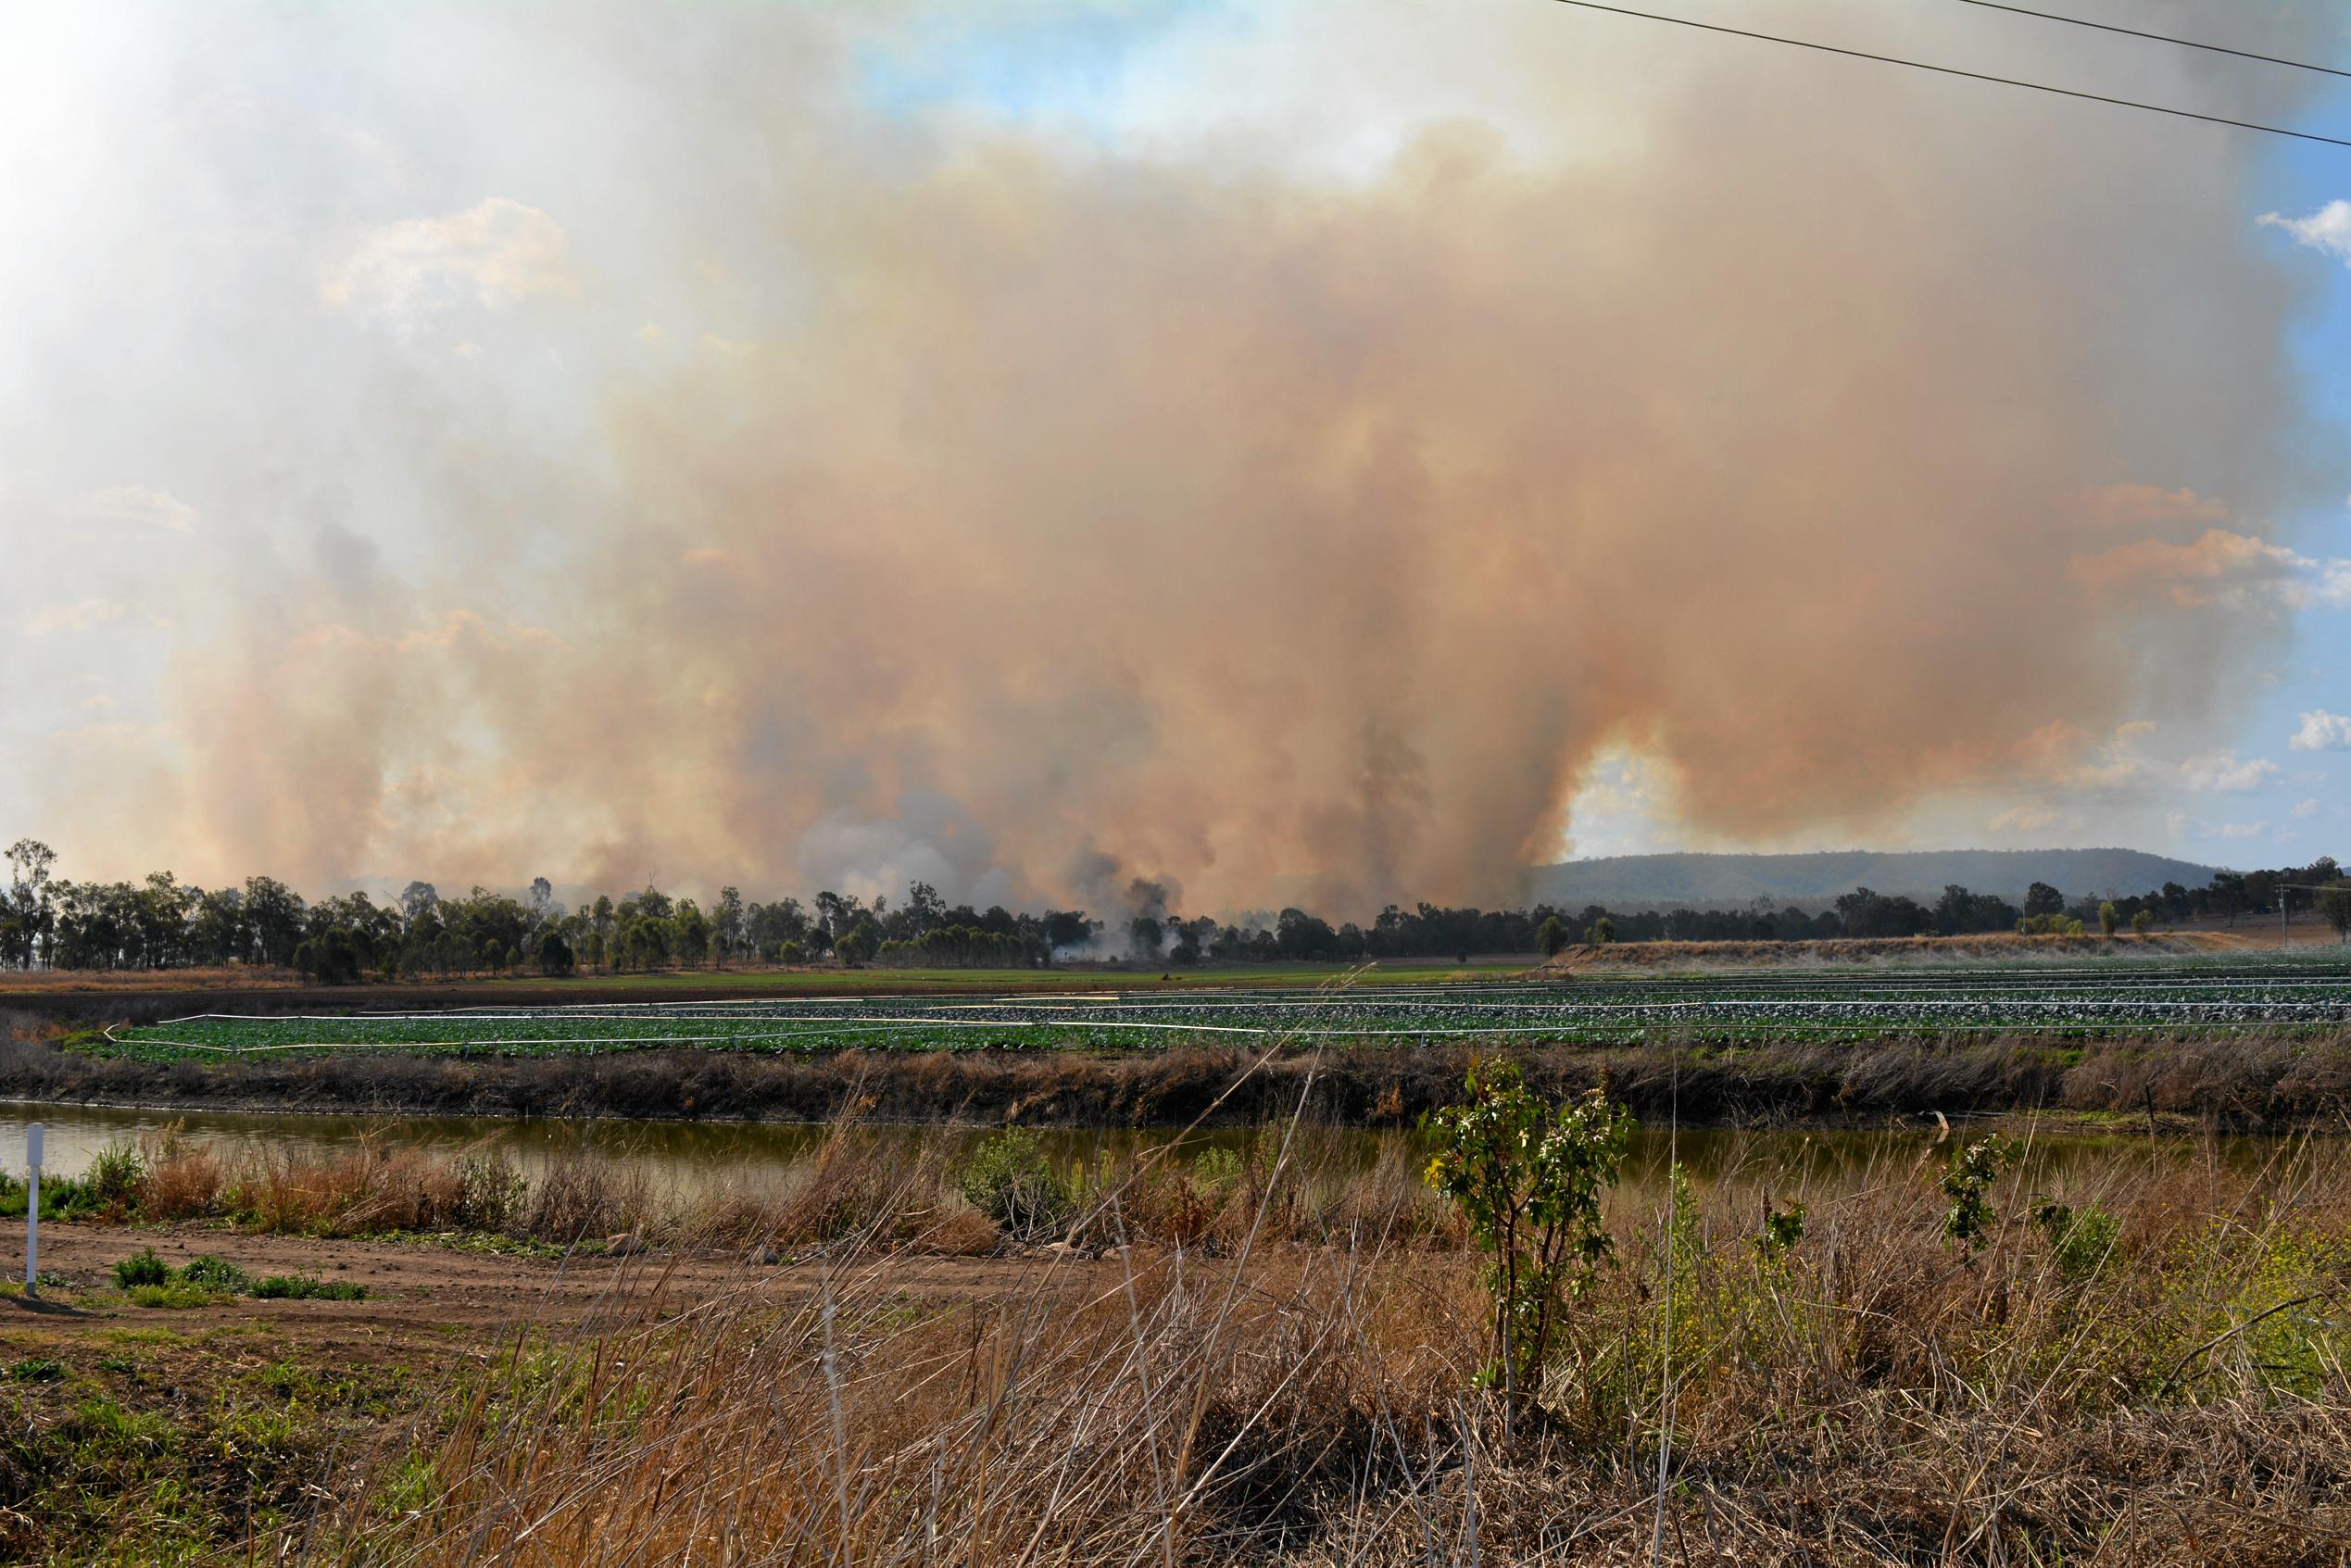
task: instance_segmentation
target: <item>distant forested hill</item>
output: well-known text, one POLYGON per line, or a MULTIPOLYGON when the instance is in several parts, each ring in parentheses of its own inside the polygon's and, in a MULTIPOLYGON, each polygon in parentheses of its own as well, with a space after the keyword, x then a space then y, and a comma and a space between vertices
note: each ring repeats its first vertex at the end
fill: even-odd
POLYGON ((1643 904, 1734 905, 1765 896, 1779 902, 1829 900, 1857 886, 1930 901, 1951 884, 2019 902, 2030 883, 2045 881, 2069 897, 2147 892, 2172 881, 2193 887, 2209 883, 2214 868, 2126 848, 2042 849, 2038 850, 1853 851, 1799 854, 1730 854, 1678 853, 1601 858, 1533 868, 1529 883, 1529 898, 1572 909, 1593 903, 1614 906, 1643 904))

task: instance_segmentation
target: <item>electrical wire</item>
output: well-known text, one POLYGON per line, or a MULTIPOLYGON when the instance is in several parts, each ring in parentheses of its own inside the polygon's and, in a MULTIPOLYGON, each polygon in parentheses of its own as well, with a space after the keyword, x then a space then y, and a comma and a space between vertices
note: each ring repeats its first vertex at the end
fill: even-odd
POLYGON ((2002 0, 1960 0, 1964 4, 2052 21, 2338 77, 2351 79, 2351 70, 2206 43, 2008 4, 2002 0))
POLYGON ((2351 140, 2159 105, 1886 55, 1600 3, 1596 0, 1553 0, 1559 5, 1665 23, 1971 80, 2031 90, 2070 98, 2124 107, 2351 149, 2351 140))

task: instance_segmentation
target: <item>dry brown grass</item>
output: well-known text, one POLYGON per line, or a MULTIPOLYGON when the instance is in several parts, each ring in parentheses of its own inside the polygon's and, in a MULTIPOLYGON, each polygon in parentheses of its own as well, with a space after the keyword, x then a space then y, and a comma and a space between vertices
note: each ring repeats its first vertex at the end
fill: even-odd
MULTIPOLYGON (((1661 1184, 1619 1190, 1609 1206, 1617 1258, 1552 1373, 1541 1423, 1506 1434, 1473 1380, 1483 1332, 1474 1256, 1447 1245, 1402 1246, 1374 1224, 1392 1198, 1352 1199, 1357 1228, 1327 1246, 1277 1216, 1292 1185, 1342 1180, 1293 1138, 1216 1254, 1150 1245, 1087 1270, 1055 1259, 1000 1298, 949 1305, 905 1297, 882 1223, 847 1236, 809 1296, 781 1299, 749 1287, 700 1302, 656 1327, 525 1333, 492 1370, 460 1380, 437 1420, 389 1445, 302 1543, 309 1562, 434 1564, 823 1563, 2036 1562, 2332 1562, 2351 1545, 2350 1177, 2333 1149, 2303 1145, 2254 1173, 2175 1159, 2071 1175, 2030 1160, 1994 1193, 2000 1223, 1980 1253, 1961 1252, 1940 1231, 1939 1158, 1906 1148, 1868 1168, 1809 1185, 1781 1169, 1737 1166, 1682 1209, 1678 1245, 1665 1245, 1661 1184), (2112 1215, 2114 1233, 2087 1255, 2068 1255, 2030 1213, 2050 1198, 2112 1215), (1753 1244, 1766 1193, 1811 1204, 1806 1237, 1779 1261, 1753 1244)), ((1088 1226, 1131 1236, 1137 1185, 1101 1189, 1088 1226)), ((1377 1193, 1393 1173, 1359 1170, 1352 1179, 1377 1193)), ((1299 1211, 1338 1212, 1330 1199, 1298 1197, 1299 1211)))
POLYGON ((1764 966, 2002 962, 2018 960, 2206 953, 2236 949, 2244 944, 2226 939, 2221 933, 2174 929, 2147 935, 2125 932, 2110 938, 2100 935, 2026 935, 2014 933, 1786 941, 1659 941, 1574 946, 1541 965, 1542 970, 1557 972, 1764 966))
MULTIPOLYGON (((542 1164, 529 1182, 503 1155, 483 1150, 439 1152, 365 1142, 344 1151, 225 1148, 173 1132, 144 1139, 132 1201, 98 1218, 179 1221, 214 1218, 261 1232, 336 1236, 391 1232, 484 1232, 561 1247, 601 1245, 620 1234, 658 1248, 793 1249, 848 1241, 896 1250, 968 1255, 998 1250, 1008 1241, 958 1193, 956 1146, 947 1138, 913 1142, 852 1120, 836 1121, 811 1155, 779 1173, 737 1176, 680 1191, 659 1187, 643 1165, 588 1144, 572 1146, 542 1164)), ((1396 1242, 1458 1244, 1460 1231, 1451 1213, 1421 1182, 1414 1156, 1401 1147, 1383 1147, 1367 1165, 1364 1140, 1338 1128, 1262 1132, 1238 1157, 1160 1146, 1053 1172, 1075 1205, 1069 1242, 1096 1248, 1130 1240, 1228 1251, 1252 1228, 1287 1241, 1325 1246, 1373 1235, 1396 1242)))

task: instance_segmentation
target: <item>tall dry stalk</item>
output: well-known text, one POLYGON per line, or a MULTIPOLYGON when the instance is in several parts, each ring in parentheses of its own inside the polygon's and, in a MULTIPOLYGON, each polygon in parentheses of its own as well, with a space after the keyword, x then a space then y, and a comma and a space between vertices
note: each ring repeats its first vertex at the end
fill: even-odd
POLYGON ((1542 1394, 1555 1419, 1507 1441, 1493 1409, 1466 1388, 1483 1350, 1472 1258, 1455 1248, 1260 1237, 1230 1257, 1153 1247, 1091 1262, 1061 1255, 974 1293, 944 1264, 892 1249, 878 1226, 842 1239, 822 1274, 729 1291, 649 1323, 617 1298, 604 1320, 527 1334, 495 1371, 453 1392, 445 1422, 395 1443, 366 1486, 318 1519, 304 1547, 313 1562, 439 1564, 818 1563, 1645 1562, 1660 1534, 1670 1562, 2056 1562, 2320 1561, 2351 1532, 2351 1335, 2337 1294, 2351 1283, 2351 1178, 2332 1148, 2300 1148, 2252 1172, 2181 1159, 2072 1170, 2036 1157, 2001 1185, 1991 1239, 1969 1260, 1941 1235, 1933 1149, 1914 1146, 1856 1169, 1806 1173, 1733 1149, 1728 1173, 1698 1192, 1671 1248, 1652 1220, 1671 1195, 1637 1184, 1611 1202, 1622 1261, 1582 1315, 1542 1394), (1653 1516, 1666 1333, 1672 1333, 1676 1461, 1660 1533, 1653 1516), (2112 1219, 2099 1250, 2068 1249, 2034 1214, 2047 1201, 2112 1219), (1807 1234, 1782 1256, 1755 1245, 1765 1198, 1807 1205, 1807 1234))

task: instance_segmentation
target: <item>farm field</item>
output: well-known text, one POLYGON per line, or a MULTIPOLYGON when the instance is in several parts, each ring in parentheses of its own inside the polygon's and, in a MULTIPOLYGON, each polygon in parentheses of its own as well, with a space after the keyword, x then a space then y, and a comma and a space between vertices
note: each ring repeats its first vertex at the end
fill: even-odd
POLYGON ((1805 1041, 1912 1033, 2020 1032, 2093 1035, 2246 1028, 2328 1028, 2351 1023, 2351 955, 2313 957, 2108 960, 2060 964, 1728 970, 1701 973, 1444 985, 1370 981, 1153 991, 861 996, 262 1015, 200 1014, 142 1026, 117 1026, 84 1041, 83 1049, 165 1059, 315 1052, 560 1054, 689 1046, 767 1052, 977 1050, 1128 1052, 1187 1045, 1347 1045, 1625 1043, 1658 1034, 1711 1042, 1805 1041))

